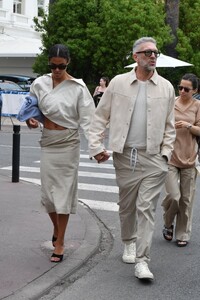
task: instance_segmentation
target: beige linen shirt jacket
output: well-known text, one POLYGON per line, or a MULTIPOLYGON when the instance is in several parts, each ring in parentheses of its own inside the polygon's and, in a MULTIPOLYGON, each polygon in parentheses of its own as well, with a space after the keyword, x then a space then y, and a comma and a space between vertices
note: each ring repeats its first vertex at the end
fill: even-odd
MULTIPOLYGON (((109 124, 109 141, 108 148, 114 152, 122 153, 124 148, 129 129, 138 91, 138 81, 136 77, 135 68, 133 70, 124 74, 118 75, 112 79, 109 85, 101 99, 91 122, 89 132, 89 141, 90 157, 94 156, 103 151, 105 148, 103 141, 104 134, 107 124, 109 124)), ((169 81, 158 75, 157 71, 155 70, 153 75, 147 84, 147 145, 146 152, 152 155, 160 153, 168 157, 169 162, 173 148, 173 144, 175 140, 174 113, 175 94, 173 86, 169 81)))

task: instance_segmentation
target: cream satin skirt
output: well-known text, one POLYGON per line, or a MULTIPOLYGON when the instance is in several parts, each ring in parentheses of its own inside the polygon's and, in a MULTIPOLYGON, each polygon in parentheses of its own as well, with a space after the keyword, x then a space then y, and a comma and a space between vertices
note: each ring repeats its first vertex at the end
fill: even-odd
POLYGON ((51 130, 44 128, 40 142, 41 148, 41 202, 48 213, 55 212, 59 214, 72 214, 76 213, 78 198, 78 170, 80 155, 80 140, 78 130, 67 129, 65 130, 51 130))

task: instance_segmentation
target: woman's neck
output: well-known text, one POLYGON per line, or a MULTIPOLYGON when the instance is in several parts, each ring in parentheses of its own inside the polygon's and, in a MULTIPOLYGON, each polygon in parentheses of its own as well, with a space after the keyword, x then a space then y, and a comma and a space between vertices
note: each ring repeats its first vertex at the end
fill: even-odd
POLYGON ((53 85, 54 87, 61 83, 61 82, 65 80, 69 80, 73 78, 73 77, 66 72, 62 77, 56 77, 52 75, 53 85))

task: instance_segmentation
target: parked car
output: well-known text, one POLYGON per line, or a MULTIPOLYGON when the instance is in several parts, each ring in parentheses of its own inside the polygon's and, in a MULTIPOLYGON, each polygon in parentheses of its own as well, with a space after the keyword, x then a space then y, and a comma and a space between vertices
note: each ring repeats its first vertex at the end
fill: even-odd
POLYGON ((6 80, 11 81, 16 83, 22 87, 24 91, 28 91, 30 90, 30 86, 31 84, 35 79, 35 77, 28 76, 24 75, 5 74, 1 75, 0 76, 0 80, 6 80))
POLYGON ((19 91, 24 92, 24 89, 20 86, 14 82, 5 80, 0 80, 0 92, 3 91, 19 91))

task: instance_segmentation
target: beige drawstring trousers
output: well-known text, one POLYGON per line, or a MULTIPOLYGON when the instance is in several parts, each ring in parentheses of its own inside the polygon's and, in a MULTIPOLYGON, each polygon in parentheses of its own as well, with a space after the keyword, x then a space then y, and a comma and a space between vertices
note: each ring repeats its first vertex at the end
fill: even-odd
POLYGON ((113 162, 116 172, 116 180, 119 187, 119 212, 121 227, 121 237, 124 242, 133 240, 136 241, 136 263, 142 261, 150 261, 150 250, 154 229, 156 207, 164 182, 168 170, 168 166, 165 160, 160 154, 152 155, 147 154, 145 150, 140 150, 134 151, 130 148, 125 148, 123 153, 113 153, 113 162))
POLYGON ((175 236, 177 240, 185 241, 189 241, 191 235, 192 223, 192 215, 194 199, 196 181, 197 171, 195 167, 182 169, 169 165, 169 171, 166 180, 165 185, 166 195, 162 203, 164 211, 164 225, 168 228, 174 223, 176 217, 175 236))

